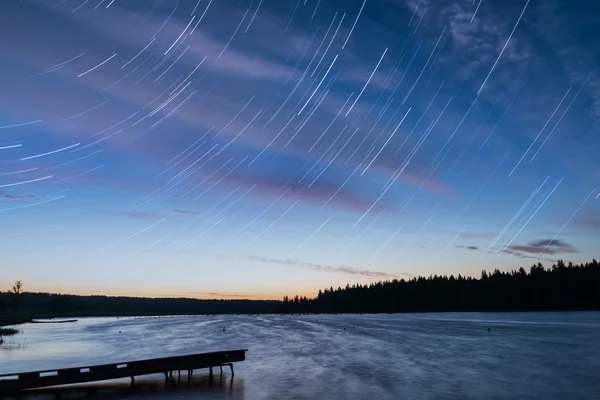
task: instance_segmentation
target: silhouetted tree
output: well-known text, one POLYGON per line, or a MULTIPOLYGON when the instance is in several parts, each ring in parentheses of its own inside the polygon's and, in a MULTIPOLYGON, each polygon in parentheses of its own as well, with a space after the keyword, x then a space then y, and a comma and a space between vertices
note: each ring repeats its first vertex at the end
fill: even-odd
POLYGON ((17 279, 13 285, 9 292, 10 292, 11 296, 11 308, 14 310, 18 310, 20 307, 21 303, 21 299, 23 291, 23 286, 22 281, 18 280, 17 279))
POLYGON ((13 284, 13 285, 10 291, 12 294, 16 294, 17 295, 22 294, 23 290, 22 288, 23 286, 22 281, 18 280, 13 284))
POLYGON ((442 276, 416 277, 409 280, 396 280, 372 283, 368 285, 348 285, 343 289, 326 289, 313 299, 281 305, 281 311, 289 313, 357 313, 455 311, 538 311, 561 310, 600 310, 600 264, 595 259, 588 263, 576 265, 559 260, 551 268, 545 269, 541 263, 532 265, 528 274, 524 268, 505 273, 496 268, 492 273, 482 271, 479 279, 458 275, 442 276))

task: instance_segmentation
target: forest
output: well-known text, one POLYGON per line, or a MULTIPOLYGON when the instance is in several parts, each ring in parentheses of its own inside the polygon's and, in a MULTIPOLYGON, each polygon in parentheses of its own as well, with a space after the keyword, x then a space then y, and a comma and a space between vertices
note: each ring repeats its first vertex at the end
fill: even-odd
POLYGON ((281 301, 241 300, 203 300, 188 298, 155 298, 71 295, 65 294, 35 293, 25 291, 17 295, 11 292, 0 293, 0 325, 8 325, 10 320, 14 322, 24 322, 31 319, 42 318, 105 316, 146 316, 179 315, 230 314, 278 313, 281 301))
POLYGON ((320 291, 315 299, 284 297, 280 310, 285 313, 402 313, 406 312, 531 311, 600 310, 600 264, 595 259, 590 262, 576 265, 570 262, 566 265, 561 259, 549 268, 545 268, 541 263, 535 264, 527 271, 523 268, 509 272, 502 272, 497 269, 491 273, 483 271, 479 278, 465 277, 460 275, 419 277, 408 280, 396 280, 373 283, 369 285, 348 285, 344 288, 331 288, 320 291))
POLYGON ((491 273, 482 270, 480 278, 460 276, 439 276, 419 277, 408 280, 383 281, 366 285, 356 285, 320 290, 315 298, 285 296, 282 301, 258 300, 202 300, 186 298, 149 298, 69 295, 25 292, 21 282, 16 282, 12 289, 0 294, 0 325, 26 321, 32 318, 59 317, 171 315, 304 313, 400 313, 411 312, 534 311, 600 310, 600 264, 595 259, 590 262, 577 265, 560 261, 546 269, 541 263, 532 265, 528 272, 523 268, 509 272, 502 272, 497 269, 491 273))

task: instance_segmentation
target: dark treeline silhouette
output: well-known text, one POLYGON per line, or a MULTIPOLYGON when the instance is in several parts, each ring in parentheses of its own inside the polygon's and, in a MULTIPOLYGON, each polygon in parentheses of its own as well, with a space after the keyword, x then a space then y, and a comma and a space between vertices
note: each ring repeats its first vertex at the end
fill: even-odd
MULTIPOLYGON (((153 298, 69 295, 42 293, 25 292, 20 295, 19 306, 21 319, 26 312, 28 318, 64 317, 105 316, 194 315, 209 314, 239 314, 274 313, 279 311, 281 301, 243 300, 202 300, 186 298, 153 298)), ((11 293, 0 293, 0 323, 2 318, 2 308, 8 309, 7 318, 13 313, 11 307, 14 297, 11 293)))
POLYGON ((397 280, 374 283, 368 285, 356 285, 335 289, 331 288, 320 291, 317 298, 311 299, 304 297, 284 298, 281 307, 282 312, 291 313, 383 313, 416 312, 501 311, 555 311, 578 310, 600 310, 600 265, 595 259, 591 262, 579 265, 565 264, 562 260, 546 270, 541 263, 533 265, 528 273, 522 268, 508 272, 502 272, 497 269, 491 274, 483 271, 480 278, 445 276, 420 277, 407 280, 397 280))
POLYGON ((18 291, 0 293, 0 325, 25 321, 32 318, 102 316, 147 316, 170 315, 299 313, 382 313, 415 312, 486 311, 541 311, 600 310, 600 263, 594 259, 591 263, 576 265, 559 261, 547 269, 540 263, 533 265, 528 272, 522 268, 508 272, 502 272, 496 269, 493 273, 482 272, 480 278, 457 276, 441 276, 419 277, 408 280, 395 280, 335 289, 331 288, 320 291, 316 298, 298 297, 291 299, 286 296, 282 301, 242 300, 203 300, 184 298, 149 298, 69 295, 22 292, 20 286, 18 291))

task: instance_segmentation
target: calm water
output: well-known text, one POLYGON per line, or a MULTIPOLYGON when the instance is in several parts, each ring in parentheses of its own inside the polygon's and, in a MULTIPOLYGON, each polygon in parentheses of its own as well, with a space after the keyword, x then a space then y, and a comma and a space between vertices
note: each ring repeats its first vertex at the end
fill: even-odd
MULTIPOLYGON (((99 387, 98 398, 151 399, 451 399, 599 399, 600 393, 600 313, 564 313, 488 314, 466 313, 462 314, 430 314, 359 316, 245 316, 185 317, 133 319, 95 318, 67 324, 31 324, 22 326, 23 333, 8 340, 10 349, 0 349, 0 373, 87 365, 228 349, 249 348, 246 361, 236 364, 236 375, 232 380, 229 373, 210 381, 206 371, 197 371, 192 387, 165 388, 163 375, 136 379, 137 389, 128 390, 128 380, 118 384, 94 384, 99 387)), ((63 393, 63 398, 82 396, 80 391, 63 393)))

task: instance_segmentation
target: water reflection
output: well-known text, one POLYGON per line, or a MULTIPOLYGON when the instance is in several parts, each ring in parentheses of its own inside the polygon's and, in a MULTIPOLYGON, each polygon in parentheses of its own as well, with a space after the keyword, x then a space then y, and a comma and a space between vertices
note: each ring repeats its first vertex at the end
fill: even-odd
POLYGON ((186 375, 182 373, 181 380, 176 374, 166 382, 162 375, 155 375, 136 378, 135 384, 131 385, 130 380, 123 380, 90 384, 74 385, 66 387, 39 389, 23 393, 19 398, 23 400, 70 399, 83 399, 94 398, 100 400, 123 399, 154 399, 176 398, 181 399, 244 399, 244 377, 236 377, 229 375, 216 375, 212 377, 195 373, 189 383, 186 375))

